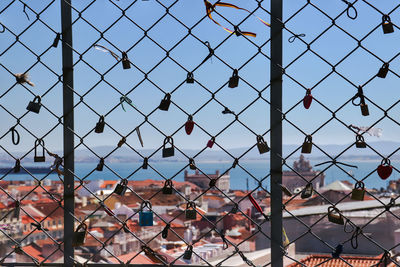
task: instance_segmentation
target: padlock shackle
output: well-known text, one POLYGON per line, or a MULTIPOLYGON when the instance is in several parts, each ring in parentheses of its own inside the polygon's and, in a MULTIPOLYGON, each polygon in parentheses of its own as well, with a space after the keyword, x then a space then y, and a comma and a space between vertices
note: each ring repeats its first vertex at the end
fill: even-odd
POLYGON ((80 224, 79 224, 75 231, 76 233, 79 232, 80 228, 81 229, 85 230, 81 232, 86 232, 87 231, 87 227, 86 223, 82 223, 80 224))
POLYGON ((357 189, 364 189, 365 188, 365 184, 361 181, 357 181, 354 188, 357 189))
POLYGON ((171 179, 167 179, 166 181, 165 179, 164 186, 164 187, 168 187, 172 188, 173 186, 172 180, 171 179))
POLYGON ((171 95, 172 94, 169 93, 165 94, 164 99, 164 100, 169 101, 170 101, 171 95))
POLYGON ((40 104, 41 102, 41 97, 38 95, 34 97, 33 101, 34 103, 37 99, 39 101, 36 103, 40 104))
POLYGON ((173 148, 174 143, 173 138, 170 136, 168 136, 164 139, 163 148, 165 148, 166 144, 169 143, 170 143, 173 148))
POLYGON ((330 206, 328 209, 328 213, 332 215, 333 215, 333 212, 336 212, 341 218, 342 216, 340 212, 339 209, 333 206, 330 206))
POLYGON ((384 158, 383 160, 382 158, 381 165, 386 165, 390 166, 391 164, 390 159, 388 158, 384 158))
POLYGON ((238 77, 238 71, 239 70, 235 69, 233 71, 232 77, 238 77))
POLYGON ((186 209, 188 210, 188 209, 192 208, 194 211, 196 209, 196 205, 195 202, 188 202, 187 205, 186 209))
POLYGON ((122 52, 122 60, 128 60, 128 57, 126 52, 122 52))
POLYGON ((187 75, 187 79, 191 79, 195 77, 194 76, 192 72, 188 72, 187 75))
POLYGON ((128 180, 125 178, 121 180, 120 184, 124 186, 126 186, 128 184, 128 180))
POLYGON ((262 135, 257 135, 257 143, 264 144, 265 142, 265 140, 264 140, 262 135))
POLYGON ((105 119, 103 115, 101 115, 98 122, 100 123, 104 123, 104 119, 105 119))
POLYGON ((304 142, 308 143, 312 143, 312 136, 310 135, 306 135, 304 142))
POLYGON ((140 211, 143 211, 146 207, 151 211, 152 206, 150 201, 146 200, 142 202, 140 207, 140 211))
POLYGON ((387 23, 391 22, 390 16, 386 14, 385 13, 382 17, 382 23, 388 22, 387 23))
POLYGON ((36 140, 35 141, 35 145, 34 154, 36 158, 37 156, 37 148, 40 144, 42 147, 42 156, 45 156, 45 147, 44 149, 45 144, 43 139, 38 139, 36 140))

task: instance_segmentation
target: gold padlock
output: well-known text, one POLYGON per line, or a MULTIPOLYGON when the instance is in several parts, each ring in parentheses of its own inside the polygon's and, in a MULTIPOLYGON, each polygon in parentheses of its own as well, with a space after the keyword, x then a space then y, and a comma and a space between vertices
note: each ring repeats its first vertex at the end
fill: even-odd
POLYGON ((363 182, 362 181, 358 181, 355 185, 354 189, 352 191, 351 199, 356 200, 362 201, 364 200, 365 192, 365 186, 363 182))
POLYGON ((330 206, 328 209, 328 219, 330 222, 342 225, 344 225, 344 221, 343 216, 342 216, 337 208, 333 206, 330 206))

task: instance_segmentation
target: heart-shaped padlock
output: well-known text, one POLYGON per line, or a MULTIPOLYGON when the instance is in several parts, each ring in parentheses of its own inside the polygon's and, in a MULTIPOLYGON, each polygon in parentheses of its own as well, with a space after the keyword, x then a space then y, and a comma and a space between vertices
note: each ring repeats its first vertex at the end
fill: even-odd
POLYGON ((192 132, 194 127, 194 123, 192 115, 189 115, 188 120, 185 124, 185 130, 188 135, 190 135, 192 132))
POLYGON ((207 143, 207 147, 210 148, 212 148, 214 144, 215 140, 215 139, 213 136, 207 143))
POLYGON ((390 164, 390 160, 388 159, 383 159, 381 163, 382 164, 378 166, 377 171, 377 172, 381 179, 385 180, 386 179, 390 176, 393 170, 393 168, 390 164))
POLYGON ((313 98, 312 93, 311 95, 311 90, 309 89, 307 89, 305 97, 303 99, 303 105, 306 109, 310 109, 309 108, 312 102, 313 98))

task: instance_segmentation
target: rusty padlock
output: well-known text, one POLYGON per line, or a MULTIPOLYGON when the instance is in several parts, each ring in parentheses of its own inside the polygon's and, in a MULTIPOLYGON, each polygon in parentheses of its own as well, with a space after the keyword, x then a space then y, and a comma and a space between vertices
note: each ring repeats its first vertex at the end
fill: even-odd
POLYGON ((312 137, 311 135, 307 135, 305 138, 305 139, 302 145, 302 149, 301 153, 307 153, 307 154, 311 153, 312 149, 312 137))
POLYGON ((356 200, 362 201, 364 200, 365 192, 365 186, 363 182, 362 181, 358 181, 355 185, 354 189, 352 191, 351 199, 356 200))
POLYGON ((341 215, 339 210, 335 207, 334 206, 330 206, 328 209, 328 220, 333 223, 337 224, 344 225, 344 220, 342 215, 341 215))
POLYGON ((369 112, 368 105, 364 103, 361 103, 360 106, 362 115, 365 116, 369 116, 369 112))

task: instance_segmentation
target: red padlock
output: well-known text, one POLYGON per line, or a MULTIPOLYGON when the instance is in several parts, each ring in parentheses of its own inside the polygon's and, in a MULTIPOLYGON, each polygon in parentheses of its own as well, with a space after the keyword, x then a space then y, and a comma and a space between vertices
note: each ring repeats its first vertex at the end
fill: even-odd
POLYGON ((312 102, 313 98, 313 96, 311 94, 311 90, 309 89, 307 89, 305 97, 303 99, 303 104, 306 109, 310 109, 309 108, 312 102))
POLYGON ((381 163, 382 164, 378 166, 377 171, 377 172, 381 179, 385 180, 386 179, 390 176, 393 170, 392 165, 391 167, 390 160, 388 159, 383 159, 381 163))
POLYGON ((213 137, 208 141, 207 146, 208 148, 212 148, 213 144, 214 146, 215 138, 213 137))
POLYGON ((193 119, 191 115, 189 115, 188 120, 185 124, 185 130, 188 135, 190 135, 192 132, 194 127, 194 123, 193 119))

